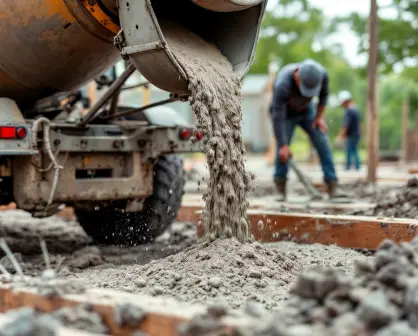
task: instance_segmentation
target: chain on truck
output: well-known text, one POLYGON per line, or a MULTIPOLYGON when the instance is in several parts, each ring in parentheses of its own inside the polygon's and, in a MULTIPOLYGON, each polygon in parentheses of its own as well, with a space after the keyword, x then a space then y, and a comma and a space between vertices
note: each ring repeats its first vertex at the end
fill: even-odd
POLYGON ((229 60, 241 79, 245 75, 252 61, 266 2, 262 0, 60 0, 0 0, 0 37, 3 45, 0 55, 0 200, 3 204, 13 201, 21 208, 39 217, 53 215, 62 204, 74 207, 78 220, 85 230, 98 243, 136 244, 153 239, 172 223, 180 206, 185 180, 182 160, 177 154, 201 151, 204 134, 190 125, 167 104, 177 100, 186 101, 189 94, 186 76, 183 69, 173 56, 159 24, 159 20, 173 20, 215 44, 229 60), (123 106, 118 99, 122 91, 130 88, 125 83, 136 70, 150 83, 167 92, 167 99, 141 107, 123 106), (76 90, 95 78, 109 88, 84 114, 82 106, 83 96, 76 90), (103 77, 98 77, 123 57, 127 67, 119 77, 103 82, 103 77))

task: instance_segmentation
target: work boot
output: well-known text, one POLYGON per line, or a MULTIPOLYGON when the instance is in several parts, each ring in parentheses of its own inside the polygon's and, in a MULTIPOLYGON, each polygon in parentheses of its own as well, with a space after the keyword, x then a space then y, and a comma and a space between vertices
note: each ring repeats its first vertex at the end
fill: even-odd
POLYGON ((338 183, 336 180, 332 180, 328 182, 327 183, 327 189, 329 196, 330 199, 339 198, 344 198, 349 197, 346 193, 339 188, 338 183))
POLYGON ((286 179, 282 178, 275 178, 274 180, 279 196, 276 201, 283 202, 286 200, 286 179))

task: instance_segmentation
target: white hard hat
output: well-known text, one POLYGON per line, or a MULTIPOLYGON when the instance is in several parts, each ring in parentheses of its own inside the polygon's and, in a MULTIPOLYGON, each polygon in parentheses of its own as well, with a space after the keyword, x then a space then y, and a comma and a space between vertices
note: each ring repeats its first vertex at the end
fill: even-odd
POLYGON ((279 67, 278 63, 275 61, 273 61, 269 63, 268 68, 269 73, 276 73, 278 71, 279 67))
POLYGON ((351 100, 352 99, 352 95, 349 91, 343 90, 345 91, 341 91, 338 95, 338 101, 340 105, 347 101, 351 100))

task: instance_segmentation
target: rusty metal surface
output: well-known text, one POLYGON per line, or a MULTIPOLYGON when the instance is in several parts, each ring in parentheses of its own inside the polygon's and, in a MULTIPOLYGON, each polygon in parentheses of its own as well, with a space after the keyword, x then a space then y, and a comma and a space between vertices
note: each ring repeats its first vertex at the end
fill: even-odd
POLYGON ((100 15, 95 14, 93 8, 93 13, 89 11, 89 9, 85 0, 62 0, 66 5, 68 10, 73 16, 78 23, 87 31, 94 36, 104 41, 109 43, 113 43, 113 37, 118 33, 115 30, 105 26, 100 20, 100 15))
POLYGON ((114 33, 115 36, 118 32, 119 32, 120 28, 118 24, 108 15, 106 11, 104 11, 97 0, 81 0, 84 6, 89 12, 96 20, 98 22, 107 29, 114 33))
MULTIPOLYGON (((59 156, 58 161, 64 165, 55 194, 54 202, 61 203, 69 203, 79 201, 96 201, 119 200, 147 197, 153 192, 153 165, 144 163, 138 153, 128 154, 90 154, 86 153, 82 155, 78 154, 69 155, 66 161, 64 153, 59 156), (76 179, 76 169, 105 169, 112 169, 113 178, 76 179)), ((15 201, 19 208, 30 211, 43 204, 47 203, 49 197, 54 173, 53 169, 45 174, 40 173, 35 166, 31 164, 31 158, 27 157, 15 158, 13 163, 14 179, 13 185, 15 201)))
POLYGON ((96 21, 79 1, 73 0, 60 1, 52 0, 0 0, 0 39, 2 43, 2 51, 0 55, 0 95, 14 99, 21 105, 32 103, 35 98, 45 97, 59 91, 68 91, 79 87, 95 76, 104 71, 119 58, 119 52, 111 43, 112 32, 96 21), (107 40, 102 39, 107 33, 107 40), (70 12, 67 3, 72 10, 70 12))

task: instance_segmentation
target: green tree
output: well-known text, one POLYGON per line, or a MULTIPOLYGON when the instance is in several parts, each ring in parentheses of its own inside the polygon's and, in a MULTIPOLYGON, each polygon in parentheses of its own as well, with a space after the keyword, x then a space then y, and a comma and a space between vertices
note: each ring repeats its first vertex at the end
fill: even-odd
POLYGON ((409 120, 409 127, 415 127, 416 113, 418 106, 418 84, 408 79, 405 79, 396 75, 391 75, 381 82, 379 96, 380 101, 379 114, 380 131, 379 136, 381 149, 386 150, 396 150, 400 148, 402 134, 401 133, 401 107, 405 98, 408 99, 410 107, 409 120))
POLYGON ((273 9, 266 12, 262 25, 258 44, 253 65, 250 71, 252 73, 267 73, 269 60, 273 54, 276 58, 280 67, 286 64, 303 60, 305 58, 313 58, 317 60, 321 63, 325 64, 333 58, 333 52, 323 47, 323 42, 328 33, 328 29, 327 21, 321 10, 311 6, 307 0, 282 0, 277 2, 273 9))
MULTIPOLYGON (((418 2, 415 0, 394 0, 387 6, 379 8, 379 71, 382 73, 388 73, 393 72, 395 66, 412 64, 415 66, 418 61, 418 2), (392 15, 383 15, 389 11, 392 15)), ((335 27, 342 23, 349 24, 352 30, 356 33, 359 38, 358 50, 360 54, 367 52, 368 42, 368 31, 367 27, 368 17, 356 13, 352 13, 347 16, 338 18, 334 20, 333 25, 335 27)), ((363 71, 364 77, 367 73, 363 71)))

